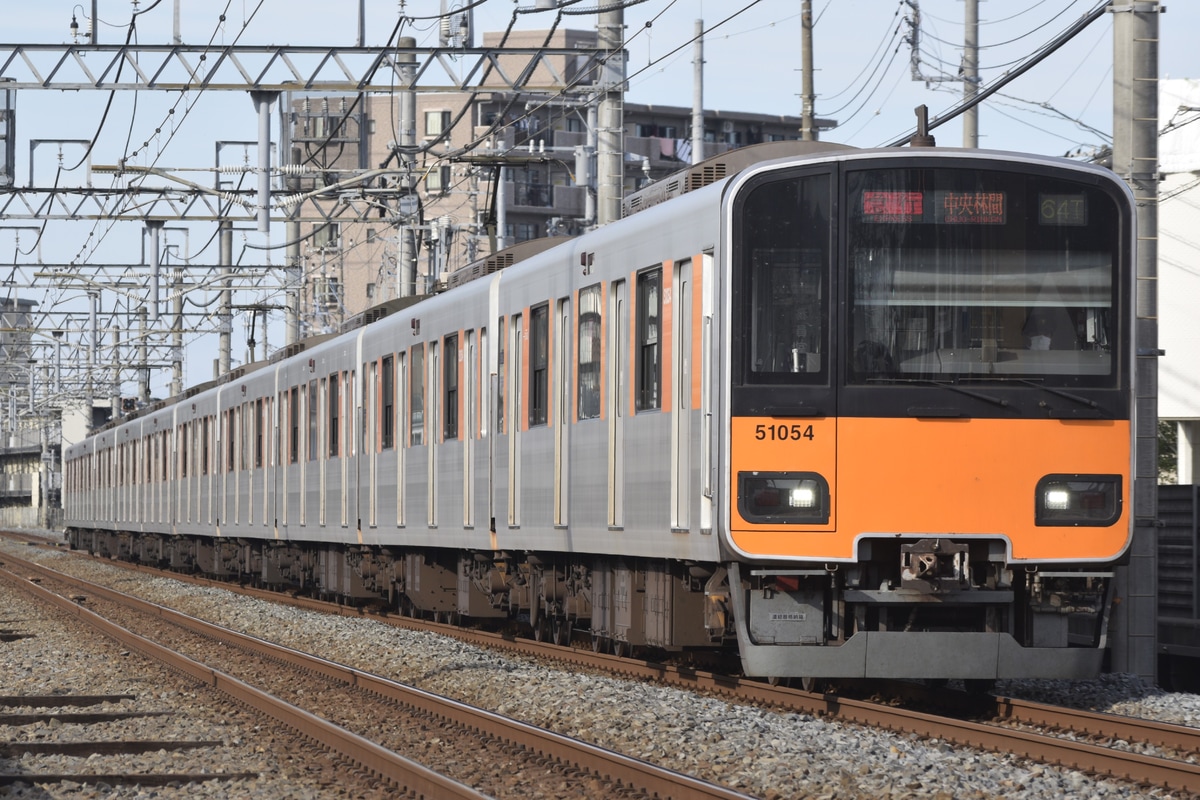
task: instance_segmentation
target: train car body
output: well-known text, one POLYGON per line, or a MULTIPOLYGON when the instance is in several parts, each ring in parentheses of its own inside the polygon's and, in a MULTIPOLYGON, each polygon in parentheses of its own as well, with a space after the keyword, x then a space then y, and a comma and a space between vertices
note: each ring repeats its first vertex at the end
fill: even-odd
POLYGON ((104 430, 68 451, 65 502, 70 539, 76 546, 354 598, 385 598, 410 612, 519 619, 543 636, 589 631, 597 647, 737 647, 747 674, 772 677, 1067 678, 1094 674, 1101 666, 1114 566, 1124 557, 1132 535, 1133 371, 1133 199, 1123 183, 1104 169, 1059 159, 937 148, 875 151, 793 143, 793 154, 756 162, 750 153, 703 165, 627 201, 627 218, 575 239, 518 247, 478 264, 478 276, 425 299, 369 312, 370 323, 289 350, 104 430))

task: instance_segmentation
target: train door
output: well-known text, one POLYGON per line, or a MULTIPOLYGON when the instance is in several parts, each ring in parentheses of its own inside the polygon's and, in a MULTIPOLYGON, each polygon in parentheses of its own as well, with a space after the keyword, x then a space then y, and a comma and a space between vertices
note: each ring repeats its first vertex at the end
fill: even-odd
POLYGON ((319 386, 317 403, 318 413, 318 449, 317 454, 319 477, 317 490, 318 496, 318 524, 323 527, 327 524, 329 427, 327 417, 329 410, 329 377, 319 379, 319 386))
POLYGON ((409 382, 407 353, 401 352, 396 355, 396 414, 398 438, 396 449, 397 465, 396 496, 396 525, 401 528, 405 525, 406 479, 405 466, 406 454, 410 445, 409 424, 409 403, 408 390, 409 382))
POLYGON ((568 297, 558 301, 554 349, 555 366, 552 372, 552 384, 555 388, 552 412, 555 470, 554 523, 557 527, 567 525, 569 518, 568 498, 569 494, 569 475, 568 440, 570 427, 568 423, 571 405, 570 399, 572 350, 571 345, 572 322, 571 317, 571 303, 568 297))
POLYGON ((364 386, 363 437, 359 460, 366 459, 367 471, 367 506, 368 526, 374 529, 377 525, 377 511, 376 474, 379 448, 381 443, 378 432, 380 428, 378 424, 378 362, 371 362, 368 366, 364 366, 364 386))
POLYGON ((702 256, 699 286, 701 293, 701 313, 702 317, 700 363, 700 451, 699 455, 701 495, 699 527, 702 532, 711 534, 715 475, 713 456, 712 426, 714 397, 712 393, 713 347, 713 285, 714 259, 711 250, 702 256))
POLYGON ((672 280, 673 287, 671 348, 673 397, 671 413, 671 527, 676 530, 687 530, 690 524, 689 513, 692 462, 690 457, 692 387, 691 383, 692 331, 692 259, 675 262, 672 280))
POLYGON ((624 523, 624 456, 623 437, 624 419, 627 412, 629 335, 627 285, 625 280, 618 280, 611 283, 608 317, 611 321, 608 338, 608 350, 611 355, 608 361, 609 373, 607 383, 606 404, 609 423, 608 456, 608 526, 621 527, 624 523))
POLYGON ((439 411, 441 406, 440 379, 441 370, 439 345, 437 341, 430 341, 428 349, 428 382, 426 428, 428 435, 427 458, 427 524, 432 528, 438 524, 437 505, 438 500, 437 483, 437 466, 438 444, 443 438, 440 423, 439 411))
POLYGON ((463 379, 463 411, 464 421, 462 438, 463 442, 463 525, 468 528, 473 527, 475 518, 474 461, 478 428, 477 406, 479 363, 475 332, 469 329, 465 334, 465 345, 463 379))
POLYGON ((509 474, 508 519, 510 527, 520 526, 520 494, 521 482, 520 445, 522 432, 521 411, 523 405, 524 383, 522 366, 524 357, 522 337, 523 315, 514 313, 511 324, 509 351, 511 355, 512 367, 510 373, 511 401, 509 405, 508 429, 509 437, 508 470, 509 474))

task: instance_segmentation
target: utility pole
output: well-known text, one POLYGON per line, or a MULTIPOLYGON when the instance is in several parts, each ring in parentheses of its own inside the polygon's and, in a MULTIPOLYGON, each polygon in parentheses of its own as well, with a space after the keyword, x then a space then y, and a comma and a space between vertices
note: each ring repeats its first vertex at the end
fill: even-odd
POLYGON ((1137 200, 1136 311, 1135 415, 1136 426, 1133 488, 1135 529, 1129 565, 1117 571, 1116 594, 1120 601, 1114 608, 1113 671, 1134 673, 1154 680, 1156 674, 1157 436, 1158 313, 1157 300, 1158 54, 1159 0, 1115 0, 1107 7, 1114 19, 1113 170, 1128 182, 1137 200))
POLYGON ((802 0, 801 9, 802 44, 802 110, 801 139, 805 141, 812 141, 816 140, 814 116, 815 96, 814 90, 813 63, 812 11, 811 0, 802 0))
POLYGON ((623 7, 599 12, 597 27, 598 48, 602 51, 603 64, 600 70, 597 161, 597 224, 603 225, 620 219, 624 185, 624 156, 623 101, 625 70, 623 45, 624 16, 623 7))
MULTIPOLYGON (((978 0, 965 0, 964 49, 962 63, 963 97, 965 102, 970 100, 977 94, 978 80, 978 0)), ((978 106, 976 105, 965 111, 963 119, 963 148, 978 148, 978 106)))
MULTIPOLYGON (((416 212, 415 196, 413 183, 414 153, 416 145, 416 107, 415 92, 410 85, 415 74, 415 56, 401 51, 396 58, 401 65, 400 74, 405 86, 398 94, 398 111, 399 139, 397 145, 402 174, 400 181, 400 221, 397 228, 398 243, 398 297, 407 297, 415 294, 416 262, 415 232, 412 225, 419 224, 419 220, 410 219, 416 212)), ((417 41, 411 37, 401 37, 397 43, 400 51, 415 47, 417 41)))
POLYGON ((694 83, 692 113, 691 150, 691 164, 697 164, 704 160, 704 124, 703 101, 703 86, 704 72, 703 39, 704 27, 702 19, 696 19, 695 24, 694 75, 694 83))

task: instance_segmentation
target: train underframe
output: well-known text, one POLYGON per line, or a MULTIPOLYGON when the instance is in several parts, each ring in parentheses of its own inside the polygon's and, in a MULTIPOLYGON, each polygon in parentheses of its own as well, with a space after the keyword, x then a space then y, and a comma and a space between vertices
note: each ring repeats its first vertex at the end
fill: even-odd
POLYGON ((595 649, 621 653, 648 647, 665 651, 731 649, 735 641, 746 675, 775 678, 902 678, 988 680, 1003 678, 1076 678, 1093 676, 1101 670, 1113 581, 1109 571, 1007 565, 1001 542, 936 539, 881 540, 865 543, 860 563, 812 566, 686 563, 659 559, 536 553, 480 552, 129 533, 104 530, 69 529, 69 545, 98 555, 245 583, 298 591, 351 603, 377 603, 409 615, 442 620, 511 621, 528 627, 536 638, 565 644, 587 636, 595 649))

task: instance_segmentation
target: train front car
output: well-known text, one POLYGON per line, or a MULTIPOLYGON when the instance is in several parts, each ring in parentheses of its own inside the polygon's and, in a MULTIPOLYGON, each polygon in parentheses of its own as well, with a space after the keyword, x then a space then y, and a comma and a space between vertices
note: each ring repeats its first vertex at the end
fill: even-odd
POLYGON ((1107 170, 1057 159, 962 151, 908 150, 846 155, 818 163, 762 166, 739 177, 727 193, 726 408, 727 544, 736 554, 730 577, 739 644, 747 674, 787 677, 962 678, 1077 677, 1095 674, 1101 666, 1113 572, 1132 536, 1133 200, 1125 185, 1107 170))

